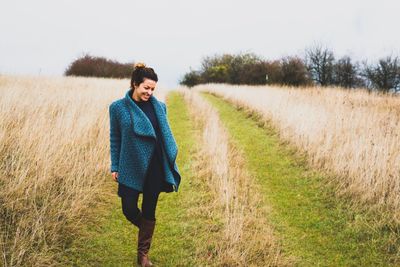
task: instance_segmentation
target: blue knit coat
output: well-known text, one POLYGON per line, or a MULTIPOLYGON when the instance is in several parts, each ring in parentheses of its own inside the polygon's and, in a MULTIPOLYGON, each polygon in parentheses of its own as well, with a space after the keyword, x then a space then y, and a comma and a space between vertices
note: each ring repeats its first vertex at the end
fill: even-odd
MULTIPOLYGON (((111 172, 118 172, 118 182, 142 192, 145 179, 151 159, 156 147, 156 134, 150 121, 143 111, 137 106, 130 96, 132 89, 126 92, 125 97, 115 101, 109 105, 110 129, 110 143, 111 165, 111 172)), ((166 182, 172 185, 175 192, 179 191, 178 190, 181 178, 176 162, 178 150, 177 146, 169 125, 166 114, 166 105, 162 102, 158 101, 155 96, 151 96, 148 101, 152 103, 159 125, 162 136, 163 159, 162 163, 166 182)))

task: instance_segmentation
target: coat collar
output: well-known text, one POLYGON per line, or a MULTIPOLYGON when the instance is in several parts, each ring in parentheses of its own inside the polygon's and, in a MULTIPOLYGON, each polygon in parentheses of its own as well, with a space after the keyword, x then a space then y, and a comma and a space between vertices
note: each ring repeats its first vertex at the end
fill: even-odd
MULTIPOLYGON (((148 101, 152 103, 159 125, 162 135, 161 137, 164 144, 167 144, 164 146, 168 162, 173 166, 175 162, 177 155, 178 149, 170 128, 168 122, 166 114, 162 105, 154 96, 151 96, 148 101)), ((133 126, 133 130, 135 134, 139 136, 148 137, 156 139, 156 135, 153 127, 150 121, 146 115, 137 105, 131 98, 132 90, 131 88, 130 90, 126 92, 125 98, 123 99, 126 103, 131 119, 133 126)))
MULTIPOLYGON (((129 89, 125 95, 124 101, 127 103, 129 110, 134 132, 138 135, 142 136, 149 137, 156 139, 155 131, 150 121, 146 115, 131 98, 132 93, 132 89, 129 89)), ((162 107, 158 100, 153 95, 148 99, 152 104, 154 108, 155 114, 159 123, 165 119, 165 115, 162 109, 162 107)))

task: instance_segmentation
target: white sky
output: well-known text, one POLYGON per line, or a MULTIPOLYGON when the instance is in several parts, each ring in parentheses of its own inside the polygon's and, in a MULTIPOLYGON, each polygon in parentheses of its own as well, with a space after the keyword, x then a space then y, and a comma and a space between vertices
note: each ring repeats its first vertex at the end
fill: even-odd
POLYGON ((305 48, 318 42, 328 46, 335 52, 336 58, 347 54, 357 60, 367 59, 371 61, 390 54, 400 55, 400 0, 274 0, 249 0, 245 1, 229 0, 204 0, 200 1, 178 0, 151 1, 121 0, 108 1, 96 0, 0 0, 0 73, 21 74, 62 75, 69 63, 86 53, 96 56, 102 56, 122 62, 141 61, 154 68, 159 77, 159 85, 175 86, 182 75, 191 69, 199 69, 202 57, 225 53, 253 52, 266 59, 275 59, 289 55, 301 55, 305 48))

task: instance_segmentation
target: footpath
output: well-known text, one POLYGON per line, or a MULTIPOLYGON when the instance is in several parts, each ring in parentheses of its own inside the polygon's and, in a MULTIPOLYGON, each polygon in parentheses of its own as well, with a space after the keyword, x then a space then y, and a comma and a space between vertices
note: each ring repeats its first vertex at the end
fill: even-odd
MULTIPOLYGON (((160 194, 156 215, 157 221, 152 245, 150 251, 150 256, 153 262, 159 266, 201 266, 203 261, 198 255, 206 255, 208 232, 206 217, 203 217, 194 210, 204 201, 203 197, 205 188, 197 184, 193 170, 193 155, 196 149, 195 130, 188 113, 187 107, 181 95, 173 91, 167 98, 167 113, 171 128, 179 147, 177 162, 183 180, 178 192, 160 194)), ((117 194, 117 184, 111 180, 106 186, 102 200, 91 214, 92 222, 82 230, 81 237, 73 242, 65 252, 65 256, 62 260, 63 265, 72 266, 135 266, 138 230, 126 220, 122 212, 120 200, 117 194)), ((139 202, 139 208, 141 204, 141 196, 139 202)))

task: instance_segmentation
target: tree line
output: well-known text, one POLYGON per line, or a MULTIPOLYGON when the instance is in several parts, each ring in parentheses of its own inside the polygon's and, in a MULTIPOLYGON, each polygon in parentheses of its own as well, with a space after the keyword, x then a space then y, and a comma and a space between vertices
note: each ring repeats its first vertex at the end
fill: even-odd
POLYGON ((67 68, 64 73, 64 75, 69 76, 97 77, 114 78, 130 78, 133 68, 133 63, 120 63, 114 60, 107 59, 103 57, 97 57, 86 54, 81 57, 73 61, 67 68))
POLYGON ((284 57, 278 60, 266 60, 252 53, 226 54, 209 56, 202 59, 200 70, 191 70, 180 79, 180 84, 191 87, 198 84, 207 83, 247 84, 251 85, 274 84, 292 86, 308 86, 312 85, 327 86, 338 86, 348 88, 355 88, 362 87, 383 92, 400 92, 400 58, 392 55, 381 58, 376 63, 360 62, 356 62, 347 56, 336 59, 333 51, 328 48, 321 45, 316 45, 305 50, 305 57, 293 56, 284 57))

